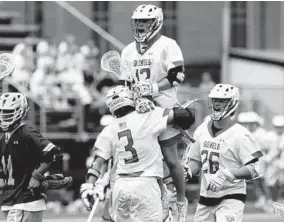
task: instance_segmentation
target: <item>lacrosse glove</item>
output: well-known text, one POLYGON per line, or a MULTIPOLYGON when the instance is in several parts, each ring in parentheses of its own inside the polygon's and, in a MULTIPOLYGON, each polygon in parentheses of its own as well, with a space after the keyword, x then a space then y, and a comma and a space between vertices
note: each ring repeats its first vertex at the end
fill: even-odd
POLYGON ((44 190, 55 189, 60 189, 69 187, 72 183, 73 181, 72 177, 65 177, 61 174, 52 174, 47 176, 43 179, 41 184, 44 190))

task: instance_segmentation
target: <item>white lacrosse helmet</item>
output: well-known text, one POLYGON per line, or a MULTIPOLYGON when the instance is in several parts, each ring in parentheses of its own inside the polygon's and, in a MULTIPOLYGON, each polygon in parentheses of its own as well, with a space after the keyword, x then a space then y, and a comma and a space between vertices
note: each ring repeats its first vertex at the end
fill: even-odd
POLYGON ((210 118, 215 121, 221 120, 225 118, 234 112, 238 106, 239 102, 239 89, 236 87, 232 85, 228 84, 217 84, 211 91, 208 97, 209 101, 209 108, 211 112, 210 118), (221 109, 218 109, 220 108, 214 106, 214 101, 215 99, 222 100, 227 103, 226 106, 221 109))
POLYGON ((126 106, 130 106, 134 107, 134 96, 132 91, 126 86, 119 85, 109 90, 106 96, 106 104, 112 114, 114 114, 115 111, 121 108, 126 106))
POLYGON ((277 115, 273 117, 272 120, 272 125, 275 127, 284 127, 284 115, 277 115))
POLYGON ((28 109, 29 109, 27 100, 25 96, 23 94, 19 93, 5 93, 0 96, 0 127, 2 131, 9 131, 13 129, 13 127, 23 119, 27 113, 28 109))
POLYGON ((252 111, 248 112, 243 112, 238 115, 238 122, 243 123, 257 123, 261 124, 262 121, 260 116, 256 113, 252 111))
POLYGON ((131 19, 132 29, 134 33, 134 37, 136 41, 140 43, 144 43, 155 36, 161 29, 163 24, 163 14, 162 9, 154 5, 148 4, 142 4, 144 5, 139 5, 134 11, 131 19), (139 21, 142 20, 153 20, 148 30, 139 30, 139 21))

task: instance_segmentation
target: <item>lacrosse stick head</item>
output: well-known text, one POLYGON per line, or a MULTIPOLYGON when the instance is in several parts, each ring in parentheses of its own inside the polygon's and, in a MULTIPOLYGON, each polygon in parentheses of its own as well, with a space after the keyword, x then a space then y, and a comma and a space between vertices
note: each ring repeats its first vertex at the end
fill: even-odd
POLYGON ((106 71, 115 74, 120 80, 124 80, 132 82, 132 79, 130 74, 129 76, 129 71, 127 71, 127 65, 126 61, 122 62, 120 56, 120 54, 116 51, 108 51, 102 56, 101 61, 101 68, 106 71))
POLYGON ((0 55, 0 80, 1 80, 5 77, 11 74, 12 74, 15 69, 15 61, 13 55, 9 53, 3 53, 1 54, 0 55))
POLYGON ((273 202, 272 205, 273 213, 278 215, 284 218, 284 205, 280 203, 276 202, 273 202))

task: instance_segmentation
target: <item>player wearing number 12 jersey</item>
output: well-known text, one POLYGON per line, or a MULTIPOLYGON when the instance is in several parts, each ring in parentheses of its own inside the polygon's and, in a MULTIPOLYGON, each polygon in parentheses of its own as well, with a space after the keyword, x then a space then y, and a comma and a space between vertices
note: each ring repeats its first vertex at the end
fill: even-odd
POLYGON ((259 177, 258 161, 262 153, 257 143, 250 132, 244 127, 234 122, 232 118, 239 103, 239 93, 238 88, 228 84, 217 84, 211 91, 209 95, 209 105, 211 113, 211 120, 203 123, 197 128, 194 134, 196 141, 191 147, 189 151, 189 167, 188 174, 191 176, 201 171, 201 180, 200 197, 193 222, 226 222, 228 221, 241 222, 246 198, 246 179, 254 179, 259 177))
POLYGON ((81 196, 87 208, 90 209, 93 201, 96 197, 94 191, 94 184, 100 174, 100 170, 102 166, 114 153, 117 158, 117 167, 116 172, 117 176, 112 193, 112 201, 114 213, 112 218, 117 222, 140 221, 159 222, 163 221, 161 197, 161 192, 156 179, 163 177, 162 155, 160 146, 158 142, 158 137, 166 128, 168 124, 174 124, 179 126, 184 129, 188 129, 194 122, 194 116, 188 109, 178 108, 166 109, 158 107, 151 111, 141 114, 135 110, 133 93, 128 87, 122 86, 117 86, 108 92, 106 100, 107 105, 111 112, 116 118, 112 123, 105 127, 97 139, 95 145, 95 158, 87 174, 87 182, 81 185, 81 196))
MULTIPOLYGON (((148 4, 144 4, 138 6, 134 11, 131 20, 135 40, 124 48, 121 54, 121 66, 122 74, 130 75, 135 84, 133 88, 141 96, 151 96, 157 105, 166 108, 176 106, 178 102, 177 95, 177 87, 184 79, 184 61, 181 49, 175 40, 160 34, 163 23, 163 14, 162 9, 154 5, 148 4)), ((164 151, 165 161, 168 167, 177 192, 177 204, 181 214, 186 215, 187 203, 185 196, 185 191, 183 175, 183 169, 176 154, 177 144, 182 140, 182 135, 178 129, 169 126, 159 137, 159 142, 162 147, 168 147, 164 151), (175 158, 166 157, 171 156, 175 158)), ((160 186, 163 193, 163 204, 165 218, 168 214, 168 204, 166 198, 166 193, 163 188, 162 181, 160 181, 160 186)), ((169 172, 165 172, 165 179, 170 179, 169 172)), ((174 217, 178 217, 178 213, 176 213, 174 217)))

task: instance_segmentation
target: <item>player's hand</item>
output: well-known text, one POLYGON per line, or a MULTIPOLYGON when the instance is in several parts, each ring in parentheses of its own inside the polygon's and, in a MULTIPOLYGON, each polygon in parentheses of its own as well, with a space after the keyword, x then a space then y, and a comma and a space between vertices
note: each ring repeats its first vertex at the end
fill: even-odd
POLYGON ((189 167, 185 166, 183 167, 184 173, 184 177, 185 181, 187 181, 192 178, 192 173, 189 167))
POLYGON ((212 190, 214 192, 219 192, 220 190, 224 185, 225 181, 234 181, 236 179, 232 173, 229 170, 225 169, 221 169, 215 174, 207 181, 206 189, 208 190, 212 190))
POLYGON ((185 78, 185 74, 182 72, 178 72, 176 76, 176 77, 178 81, 173 81, 172 85, 174 86, 172 87, 177 87, 179 85, 183 82, 185 78))
POLYGON ((32 189, 36 188, 40 186, 40 181, 37 179, 33 177, 32 176, 29 182, 29 188, 32 189))
POLYGON ((0 188, 3 188, 6 184, 5 180, 4 179, 0 179, 0 188))
POLYGON ((136 98, 135 101, 135 108, 138 113, 145 113, 150 111, 154 109, 155 109, 155 107, 154 103, 150 100, 146 98, 142 98, 144 97, 140 98, 136 98))
POLYGON ((90 211, 91 210, 93 205, 95 201, 96 195, 94 188, 94 185, 91 183, 83 183, 80 188, 81 199, 82 199, 85 206, 86 210, 90 211))
POLYGON ((132 90, 133 90, 136 96, 136 97, 151 96, 157 96, 158 92, 158 87, 157 83, 152 81, 148 79, 144 81, 140 81, 136 83, 132 86, 132 90))

